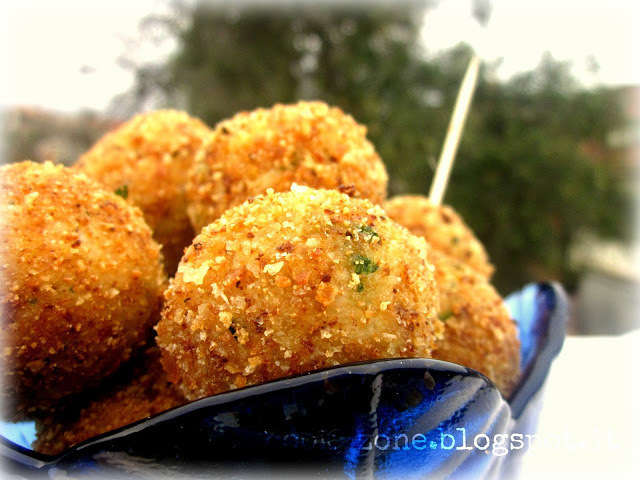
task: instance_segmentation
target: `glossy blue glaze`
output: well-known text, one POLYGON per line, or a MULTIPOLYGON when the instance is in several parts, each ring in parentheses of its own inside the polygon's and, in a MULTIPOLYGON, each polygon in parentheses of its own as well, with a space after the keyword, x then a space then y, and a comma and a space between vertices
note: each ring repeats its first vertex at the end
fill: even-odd
POLYGON ((525 449, 513 449, 515 434, 533 433, 540 400, 539 392, 552 360, 562 347, 567 313, 566 296, 558 285, 538 284, 528 286, 507 298, 510 311, 519 324, 524 372, 523 379, 509 401, 504 400, 493 384, 479 373, 452 363, 429 359, 396 359, 348 365, 280 380, 202 399, 85 442, 56 457, 40 455, 16 443, 29 440, 24 428, 11 432, 3 426, 5 437, 10 433, 14 442, 3 438, 0 448, 9 468, 26 475, 43 473, 54 467, 71 477, 101 475, 107 472, 132 475, 174 472, 183 474, 222 473, 236 476, 259 472, 261 476, 272 476, 284 471, 342 478, 376 477, 381 478, 508 478, 512 476, 525 449))
POLYGON ((518 331, 521 344, 521 355, 522 375, 520 383, 509 400, 513 418, 519 418, 532 398, 541 387, 545 380, 552 362, 561 350, 564 340, 568 318, 568 310, 569 306, 567 297, 561 286, 557 284, 531 284, 519 291, 508 296, 505 300, 511 315, 518 323, 518 331))

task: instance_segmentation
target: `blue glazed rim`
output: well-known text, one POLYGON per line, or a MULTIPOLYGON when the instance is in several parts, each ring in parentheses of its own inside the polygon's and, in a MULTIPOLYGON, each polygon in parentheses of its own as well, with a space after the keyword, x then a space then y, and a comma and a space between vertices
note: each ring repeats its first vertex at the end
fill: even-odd
POLYGON ((520 418, 528 403, 540 389, 545 381, 552 363, 561 350, 564 342, 569 314, 569 301, 566 293, 560 284, 554 283, 527 284, 523 289, 508 296, 505 300, 512 317, 518 321, 518 329, 521 342, 521 357, 523 373, 519 384, 510 398, 509 402, 513 418, 520 418))
POLYGON ((522 380, 509 399, 502 398, 494 385, 478 372, 452 363, 430 359, 393 359, 346 365, 304 374, 205 398, 85 441, 56 456, 41 454, 0 436, 0 455, 12 469, 43 473, 54 467, 79 472, 98 472, 103 467, 95 459, 99 452, 124 452, 137 458, 168 462, 171 467, 184 466, 194 459, 200 463, 210 452, 201 450, 201 444, 208 442, 218 446, 232 444, 218 452, 222 458, 208 459, 218 466, 247 468, 255 460, 257 465, 281 464, 293 452, 303 462, 326 465, 350 478, 359 477, 363 469, 385 475, 402 475, 410 478, 425 475, 471 474, 475 476, 494 476, 510 462, 502 457, 481 455, 485 452, 433 448, 433 444, 469 428, 469 434, 509 433, 523 428, 528 413, 539 408, 536 395, 542 387, 552 362, 562 348, 568 314, 568 299, 562 287, 556 283, 529 284, 505 299, 511 314, 518 322, 523 372, 522 380), (388 451, 371 439, 375 433, 390 438, 408 438, 429 441, 432 448, 388 451), (319 448, 315 442, 325 430, 327 414, 339 418, 334 446, 319 448), (408 399, 409 408, 396 403, 408 391, 414 391, 420 400, 408 399), (283 403, 297 413, 307 412, 292 419, 280 416, 283 403), (336 385, 338 404, 328 407, 335 392, 327 391, 327 383, 336 385), (378 395, 374 422, 368 405, 378 395), (352 400, 365 392, 370 395, 358 403, 352 400), (267 427, 256 426, 256 418, 262 419, 267 427), (366 446, 375 445, 373 457, 366 446), (318 398, 329 403, 318 406, 318 398))

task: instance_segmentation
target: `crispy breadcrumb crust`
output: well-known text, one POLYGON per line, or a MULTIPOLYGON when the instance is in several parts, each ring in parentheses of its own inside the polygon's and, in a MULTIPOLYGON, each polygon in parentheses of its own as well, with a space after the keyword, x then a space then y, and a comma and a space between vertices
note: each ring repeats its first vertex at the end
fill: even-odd
POLYGON ((439 339, 433 352, 433 357, 470 367, 482 373, 494 382, 505 398, 509 398, 520 377, 520 344, 517 337, 517 326, 510 316, 505 304, 498 293, 483 276, 458 260, 434 250, 431 255, 435 270, 435 278, 440 292, 440 306, 439 317, 445 324, 444 336, 439 339))
POLYGON ((71 411, 58 412, 37 422, 37 438, 33 445, 34 450, 51 455, 60 453, 76 444, 93 437, 133 423, 186 403, 184 398, 176 387, 168 381, 160 362, 160 350, 154 345, 145 351, 142 359, 136 359, 124 382, 111 385, 96 398, 88 402, 81 408, 71 411))
POLYGON ((279 193, 268 192, 226 212, 222 217, 204 229, 187 250, 165 296, 165 308, 157 328, 157 342, 163 351, 163 364, 170 380, 178 384, 187 398, 193 399, 286 376, 355 361, 400 357, 428 357, 443 326, 436 316, 439 304, 426 242, 387 218, 383 210, 367 200, 351 198, 338 192, 294 186, 291 192, 279 193))
POLYGON ((185 192, 187 173, 197 156, 201 154, 204 139, 210 134, 210 129, 198 119, 176 110, 159 110, 137 115, 100 139, 91 149, 81 156, 76 165, 79 170, 103 184, 107 190, 117 191, 132 204, 140 207, 147 222, 153 231, 154 238, 162 245, 168 275, 173 275, 185 247, 189 245, 195 235, 186 213, 187 203, 185 192))
POLYGON ((331 107, 321 102, 300 102, 292 105, 275 104, 272 108, 238 113, 232 118, 219 123, 212 134, 205 156, 195 164, 190 173, 187 191, 189 202, 188 213, 196 232, 220 216, 224 211, 272 188, 277 192, 288 191, 293 183, 317 188, 340 189, 353 196, 366 198, 377 204, 385 200, 388 177, 384 164, 366 137, 366 128, 336 107, 331 107))
POLYGON ((463 220, 451 207, 444 205, 434 205, 425 197, 417 195, 395 196, 384 203, 384 209, 391 218, 407 228, 414 234, 425 238, 430 245, 476 270, 488 279, 492 276, 495 267, 490 263, 486 250, 463 220))
POLYGON ((128 204, 120 197, 103 189, 84 175, 62 166, 25 162, 0 167, 0 215, 3 221, 0 245, 0 294, 2 326, 0 330, 4 406, 10 411, 46 408, 54 405, 66 396, 77 393, 113 372, 130 357, 132 350, 145 343, 158 317, 166 281, 159 246, 153 239, 139 209, 128 204))

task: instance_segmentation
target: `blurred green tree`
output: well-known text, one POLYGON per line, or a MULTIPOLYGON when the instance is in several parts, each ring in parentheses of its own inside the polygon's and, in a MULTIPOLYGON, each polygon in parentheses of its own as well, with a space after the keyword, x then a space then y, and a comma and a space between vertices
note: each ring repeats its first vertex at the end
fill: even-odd
POLYGON ((497 266, 494 282, 503 291, 530 280, 562 280, 571 290, 576 286, 578 273, 569 258, 570 248, 580 233, 595 232, 602 237, 629 239, 630 233, 631 195, 623 185, 619 161, 613 153, 600 159, 584 150, 585 142, 594 142, 604 148, 607 134, 625 121, 621 110, 610 90, 589 91, 580 88, 569 73, 569 65, 555 61, 547 54, 536 70, 519 75, 505 84, 481 81, 465 135, 461 144, 446 200, 456 207, 483 241, 497 266))
MULTIPOLYGON (((391 179, 390 193, 427 193, 462 76, 471 53, 463 44, 429 61, 420 47, 421 19, 432 2, 374 3, 365 8, 293 5, 280 9, 224 7, 201 1, 191 8, 174 1, 175 14, 147 19, 146 27, 163 28, 178 39, 178 50, 167 64, 138 66, 136 87, 119 102, 137 110, 152 96, 162 99, 161 105, 182 108, 212 125, 238 111, 301 99, 319 99, 342 108, 368 127, 369 136, 387 165, 391 179)), ((497 268, 495 283, 503 294, 533 280, 559 279, 570 288, 575 285, 575 274, 568 260, 568 250, 578 234, 586 230, 609 236, 622 236, 629 219, 629 200, 610 162, 598 162, 584 152, 583 145, 588 140, 604 146, 606 134, 624 120, 609 89, 583 90, 568 73, 568 66, 546 56, 536 70, 521 75, 504 84, 489 80, 488 67, 483 68, 445 201, 457 209, 485 243, 497 268)))

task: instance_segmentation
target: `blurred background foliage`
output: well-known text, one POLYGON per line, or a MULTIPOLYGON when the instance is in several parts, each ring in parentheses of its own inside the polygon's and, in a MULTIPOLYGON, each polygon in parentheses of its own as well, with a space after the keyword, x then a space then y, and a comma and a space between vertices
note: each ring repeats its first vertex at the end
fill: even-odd
MULTIPOLYGON (((136 84, 114 101, 112 111, 122 119, 149 108, 170 107, 183 109, 212 126, 239 111, 305 99, 319 99, 338 106, 368 127, 368 135, 385 161, 390 177, 390 195, 406 193, 427 194, 455 100, 471 51, 465 44, 432 58, 426 55, 419 38, 424 14, 430 2, 373 3, 366 8, 289 5, 283 9, 213 5, 209 2, 185 3, 173 0, 167 14, 148 16, 140 26, 145 38, 176 38, 177 50, 165 63, 147 63, 124 56, 121 61, 136 70, 136 84)), ((495 284, 505 294, 530 281, 556 279, 575 289, 579 270, 569 261, 571 245, 585 232, 605 238, 626 239, 630 234, 631 188, 623 180, 629 176, 629 167, 621 152, 607 147, 607 136, 626 122, 617 90, 608 88, 584 89, 568 74, 568 66, 547 56, 534 71, 524 73, 504 83, 496 80, 492 65, 484 64, 445 200, 459 212, 486 246, 496 267, 495 284)))

